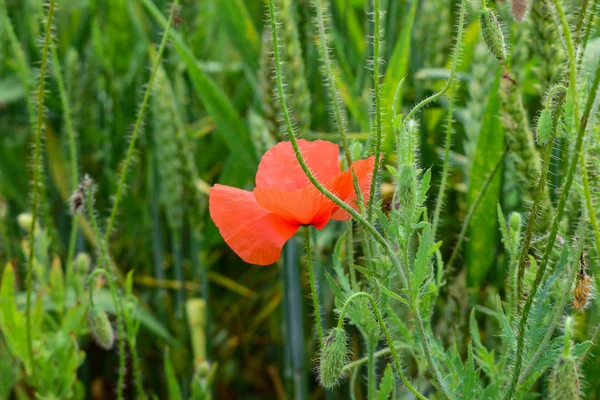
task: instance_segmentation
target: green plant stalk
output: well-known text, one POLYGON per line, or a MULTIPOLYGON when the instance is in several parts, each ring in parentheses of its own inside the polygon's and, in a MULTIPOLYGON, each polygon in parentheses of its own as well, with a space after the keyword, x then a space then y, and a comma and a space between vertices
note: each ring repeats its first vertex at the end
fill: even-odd
POLYGON ((107 225, 104 239, 107 244, 111 235, 120 202, 125 186, 128 170, 132 160, 138 134, 141 129, 144 115, 151 95, 154 81, 168 40, 175 13, 177 12, 179 0, 174 0, 172 4, 169 18, 161 41, 156 60, 153 66, 150 78, 148 82, 141 106, 138 112, 132 135, 130 140, 128 149, 120 177, 119 182, 110 215, 107 225))
MULTIPOLYGON (((599 2, 595 1, 592 4, 592 9, 589 15, 591 15, 591 20, 586 24, 582 24, 585 29, 583 36, 577 44, 581 49, 585 49, 588 41, 593 23, 597 10, 599 2)), ((579 68, 583 59, 583 51, 580 51, 578 57, 577 64, 578 68, 579 68)), ((585 14, 580 14, 580 18, 583 19, 585 18, 585 14)), ((579 34, 579 31, 575 32, 579 34)), ((579 28, 579 22, 578 25, 579 28)))
POLYGON ((375 149, 374 153, 375 157, 374 169, 373 170, 368 203, 367 221, 372 223, 378 174, 381 166, 381 161, 380 157, 381 153, 382 135, 382 116, 380 76, 379 65, 380 59, 381 23, 380 0, 374 0, 374 31, 373 54, 373 84, 375 104, 375 149))
POLYGON ((348 266, 350 274, 351 283, 353 290, 357 290, 358 288, 356 279, 356 275, 354 265, 354 239, 353 224, 351 219, 347 223, 347 246, 348 266))
POLYGON ((313 266, 311 244, 311 235, 309 226, 305 226, 303 229, 306 255, 306 262, 307 266, 312 299, 319 341, 320 345, 323 341, 323 336, 324 338, 322 323, 321 319, 322 317, 319 303, 319 299, 316 287, 314 270, 313 266))
POLYGON ((448 80, 442 89, 438 92, 423 100, 410 110, 408 114, 404 117, 403 122, 410 120, 420 109, 435 101, 445 94, 451 87, 456 77, 456 73, 459 59, 458 55, 462 44, 464 25, 466 4, 466 0, 462 0, 458 25, 457 40, 456 46, 454 50, 452 64, 448 80))
MULTIPOLYGON (((70 106, 67 94, 59 58, 57 52, 55 43, 51 41, 50 47, 52 58, 52 65, 58 88, 64 118, 65 126, 69 144, 69 152, 71 175, 71 188, 72 192, 76 191, 79 183, 78 170, 77 150, 76 143, 76 135, 73 125, 70 106)), ((78 228, 76 213, 73 217, 69 239, 66 269, 66 281, 72 284, 73 267, 73 263, 77 234, 78 228)))
POLYGON ((366 337, 367 353, 367 361, 368 359, 367 368, 367 398, 370 400, 374 400, 377 392, 376 387, 376 371, 375 358, 374 354, 377 343, 377 339, 370 337, 366 337))
POLYGON ((326 197, 352 216, 359 224, 375 238, 384 249, 386 253, 390 258, 395 267, 402 269, 399 261, 393 250, 373 225, 366 220, 363 216, 322 185, 315 177, 308 167, 301 153, 296 139, 287 107, 286 102, 281 71, 281 63, 278 45, 277 25, 274 17, 275 13, 275 7, 272 0, 269 0, 270 18, 271 27, 273 34, 273 40, 276 78, 278 95, 280 100, 282 112, 286 129, 296 157, 302 169, 312 184, 326 197))
POLYGON ((395 347, 390 333, 384 321, 374 298, 369 293, 363 292, 357 292, 349 297, 345 302, 338 318, 338 323, 337 327, 341 329, 343 328, 346 313, 350 304, 356 299, 362 297, 367 298, 371 305, 372 311, 374 312, 381 329, 384 333, 389 347, 390 352, 394 361, 396 372, 404 384, 417 398, 425 400, 428 399, 420 393, 412 385, 408 380, 403 372, 398 353, 395 347))
MULTIPOLYGON (((572 97, 575 120, 575 126, 577 130, 577 137, 572 160, 569 166, 565 183, 563 187, 545 250, 531 290, 524 307, 519 328, 515 365, 512 378, 504 398, 506 400, 512 398, 520 375, 524 345, 524 339, 528 316, 539 286, 543 278, 556 238, 560 222, 563 216, 566 203, 573 181, 579 158, 581 154, 588 119, 595 99, 594 95, 588 97, 586 107, 580 121, 579 116, 576 69, 576 57, 568 23, 560 0, 553 0, 563 31, 567 45, 569 60, 569 87, 572 97)), ((600 80, 600 63, 596 70, 590 93, 596 93, 600 80)))
POLYGON ((452 129, 454 102, 455 96, 451 95, 448 108, 448 119, 446 128, 445 147, 443 167, 442 176, 435 208, 432 229, 432 236, 435 241, 441 210, 443 206, 445 191, 449 169, 449 157, 452 141, 453 127, 452 129))
POLYGON ((36 375, 34 362, 32 330, 31 323, 31 303, 33 279, 33 265, 35 257, 35 235, 38 212, 41 194, 40 190, 43 183, 41 178, 42 158, 42 137, 44 113, 45 89, 45 78, 47 67, 47 59, 49 47, 51 39, 51 30, 56 0, 50 0, 45 27, 45 34, 43 46, 40 72, 39 85, 37 95, 37 108, 35 140, 34 161, 33 192, 31 225, 30 229, 31 235, 29 242, 29 253, 26 283, 27 298, 26 305, 27 346, 32 375, 35 381, 36 375))
POLYGON ((117 400, 123 400, 123 391, 125 383, 125 371, 126 367, 125 358, 125 335, 123 307, 116 292, 113 281, 113 275, 107 271, 111 269, 107 250, 101 234, 93 208, 93 204, 92 187, 87 189, 87 196, 88 216, 92 224, 92 227, 96 236, 102 263, 108 268, 96 268, 90 275, 88 279, 90 296, 90 305, 93 306, 92 289, 93 291, 93 279, 98 273, 103 273, 107 278, 112 299, 116 309, 117 315, 117 325, 119 345, 119 367, 117 389, 117 400))
MULTIPOLYGON (((547 176, 549 169, 549 165, 552 154, 553 146, 552 138, 546 145, 544 153, 541 172, 533 204, 530 211, 530 215, 519 258, 517 269, 516 290, 517 308, 520 308, 519 304, 523 291, 523 281, 526 262, 527 262, 536 219, 543 199, 547 181, 547 176)), ((558 122, 561 108, 557 108, 554 118, 555 121, 558 122)), ((554 128, 553 137, 558 127, 556 122, 554 128)))
POLYGON ((465 236, 469 224, 471 219, 478 207, 493 179, 496 173, 497 173, 501 166, 508 149, 505 149, 484 183, 476 199, 472 204, 462 225, 459 237, 448 262, 446 266, 446 270, 450 271, 457 256, 465 236))
POLYGON ((589 214, 590 222, 593 231, 596 254, 600 254, 600 232, 596 215, 596 212, 593 204, 586 162, 585 159, 585 149, 581 154, 579 158, 579 167, 582 179, 585 201, 589 214))
POLYGON ((332 62, 327 42, 327 36, 325 28, 325 21, 322 0, 315 0, 316 16, 316 22, 319 38, 319 54, 323 61, 324 77, 331 91, 330 97, 333 108, 333 113, 339 134, 340 134, 343 149, 348 166, 352 165, 352 157, 350 152, 343 114, 343 106, 336 83, 335 77, 333 73, 332 62))
MULTIPOLYGON (((561 321, 565 307, 570 298, 570 294, 572 289, 572 285, 580 268, 579 264, 585 243, 585 238, 587 231, 587 225, 584 217, 582 219, 578 235, 578 244, 576 253, 573 259, 573 263, 567 282, 565 292, 561 299, 559 304, 556 308, 555 313, 547 331, 533 356, 519 378, 519 386, 524 381, 531 372, 535 365, 546 351, 547 346, 551 339, 556 328, 561 321)), ((519 387, 517 387, 517 392, 519 391, 519 387)))
MULTIPOLYGON (((364 357, 349 363, 344 366, 343 371, 346 373, 350 371, 355 368, 365 364, 368 362, 368 357, 364 357)), ((378 351, 374 353, 374 357, 377 359, 388 355, 392 353, 389 347, 378 351)), ((396 346, 397 350, 401 348, 401 347, 402 346, 398 345, 396 346)))

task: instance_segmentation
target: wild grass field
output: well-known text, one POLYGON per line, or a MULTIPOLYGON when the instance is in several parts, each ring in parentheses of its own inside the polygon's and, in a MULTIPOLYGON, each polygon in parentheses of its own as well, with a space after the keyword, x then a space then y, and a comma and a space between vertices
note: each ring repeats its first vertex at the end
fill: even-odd
POLYGON ((0 399, 451 399, 600 399, 600 308, 594 298, 600 283, 600 123, 597 119, 600 96, 600 28, 595 0, 0 0, 0 399))

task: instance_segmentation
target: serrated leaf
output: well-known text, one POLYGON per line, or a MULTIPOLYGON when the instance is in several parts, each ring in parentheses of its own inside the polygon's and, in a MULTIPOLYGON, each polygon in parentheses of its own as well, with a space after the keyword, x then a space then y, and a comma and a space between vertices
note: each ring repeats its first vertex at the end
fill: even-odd
POLYGON ((379 389, 377 392, 377 400, 387 400, 390 396, 395 386, 395 381, 394 374, 392 368, 389 363, 386 368, 382 378, 380 382, 379 389))

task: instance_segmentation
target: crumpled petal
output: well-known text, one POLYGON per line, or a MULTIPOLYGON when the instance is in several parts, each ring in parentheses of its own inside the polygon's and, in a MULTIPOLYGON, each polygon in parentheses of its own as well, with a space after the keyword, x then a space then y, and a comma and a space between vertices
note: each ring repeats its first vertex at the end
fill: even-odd
POLYGON ((301 189, 290 191, 282 190, 271 188, 254 188, 254 195, 259 205, 289 221, 301 225, 313 225, 318 229, 322 229, 329 221, 334 205, 332 201, 328 199, 313 186, 308 186, 301 189))
MULTIPOLYGON (((289 191, 300 189, 311 185, 300 165, 294 153, 293 148, 290 142, 280 142, 268 150, 263 156, 258 167, 256 178, 256 188, 274 188, 289 191)), ((298 139, 299 149, 308 166, 319 182, 326 182, 340 173, 339 154, 339 148, 337 144, 323 140, 309 141, 298 139)))
POLYGON ((298 230, 299 226, 269 211, 258 204, 252 192, 217 184, 211 188, 209 198, 209 211, 212 219, 218 228, 225 241, 239 257, 248 263, 260 265, 268 265, 274 263, 280 258, 282 247, 298 230))

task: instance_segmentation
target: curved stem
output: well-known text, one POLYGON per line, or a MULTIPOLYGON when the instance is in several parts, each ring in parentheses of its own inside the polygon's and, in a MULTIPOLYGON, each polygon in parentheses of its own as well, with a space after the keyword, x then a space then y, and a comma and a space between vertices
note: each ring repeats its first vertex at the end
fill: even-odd
POLYGON ((331 89, 331 103, 333 107, 333 113, 337 127, 341 137, 343 150, 349 168, 352 163, 352 158, 350 152, 345 125, 343 111, 343 106, 336 84, 336 80, 333 72, 332 63, 327 42, 327 36, 325 28, 323 5, 321 0, 315 0, 316 15, 316 23, 319 36, 319 44, 318 49, 323 62, 323 71, 325 79, 331 89))
POLYGON ((49 5, 48 10, 45 28, 45 34, 43 47, 38 90, 37 95, 37 111, 36 124, 35 145, 33 167, 34 167, 33 186, 32 214, 30 230, 29 253, 26 283, 26 336, 28 353, 32 376, 35 381, 36 371, 34 363, 31 312, 31 303, 33 279, 33 265, 35 258, 35 250, 36 228, 38 212, 41 194, 40 191, 43 184, 41 175, 42 163, 42 139, 44 112, 45 90, 45 78, 47 67, 47 59, 49 47, 51 39, 52 23, 56 2, 55 0, 51 0, 49 5))
POLYGON ((477 209, 487 190, 490 185, 492 180, 502 164, 502 160, 503 161, 508 149, 505 149, 486 180, 483 185, 477 197, 473 203, 468 211, 467 215, 462 225, 459 237, 448 262, 446 269, 450 271, 457 256, 463 241, 469 224, 472 217, 477 209))
POLYGON ((110 215, 107 225, 104 240, 108 243, 113 228, 119 205, 125 186, 128 170, 132 160, 138 134, 142 126, 143 119, 149 100, 156 75, 161 63, 162 56, 167 44, 170 30, 173 22, 174 16, 178 6, 179 0, 174 0, 172 5, 169 19, 163 35, 157 55, 143 99, 138 113, 122 170, 110 215))
POLYGON ((445 147, 444 159, 442 176, 438 195, 434 212, 432 231, 432 237, 435 241, 437 229, 439 222, 440 215, 444 200, 445 190, 447 184, 447 180, 449 167, 449 155, 452 142, 452 137, 453 131, 452 126, 453 118, 454 98, 451 94, 448 110, 448 119, 446 128, 445 147))
POLYGON ((368 203, 367 204, 368 209, 367 216, 367 220, 372 224, 376 189, 379 170, 381 165, 381 161, 380 157, 381 153, 382 131, 382 121, 381 100, 379 66, 381 33, 381 23, 380 0, 374 0, 374 20, 373 63, 373 75, 375 107, 374 111, 375 115, 375 162, 372 177, 368 203))
POLYGON ((398 353, 395 347, 390 333, 384 321, 374 298, 369 293, 363 292, 357 292, 349 297, 345 302, 338 318, 338 328, 343 328, 345 316, 349 306, 355 299, 363 297, 367 298, 376 317, 381 329, 384 333, 395 365, 396 372, 406 387, 419 399, 426 400, 427 398, 420 393, 413 387, 404 374, 400 361, 398 353))
POLYGON ((305 226, 303 232, 304 230, 304 237, 306 253, 306 260, 307 266, 312 299, 313 303, 319 343, 323 343, 323 336, 324 338, 318 294, 316 289, 314 269, 313 268, 311 245, 311 235, 309 226, 305 226))
POLYGON ((294 151, 296 157, 302 169, 312 184, 326 197, 347 212, 379 242, 395 267, 402 269, 399 260, 391 247, 372 224, 353 208, 323 186, 315 177, 308 167, 300 151, 293 129, 286 102, 281 71, 281 62, 278 42, 277 25, 275 19, 275 8, 273 0, 269 0, 270 17, 273 40, 277 89, 286 130, 294 151))
POLYGON ((466 0, 462 0, 459 21, 458 25, 457 40, 456 46, 454 50, 453 59, 449 78, 444 87, 438 92, 423 100, 414 107, 406 116, 402 121, 408 121, 422 108, 435 101, 446 93, 450 88, 455 79, 459 59, 458 54, 462 45, 462 40, 466 7, 466 0))

